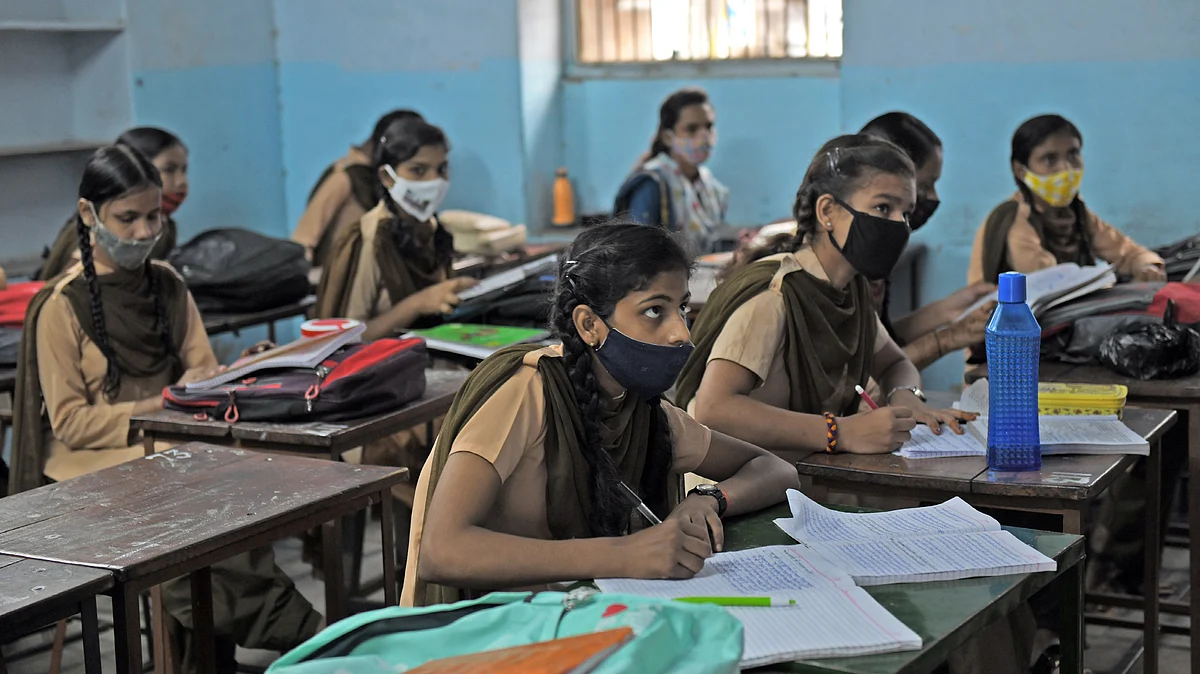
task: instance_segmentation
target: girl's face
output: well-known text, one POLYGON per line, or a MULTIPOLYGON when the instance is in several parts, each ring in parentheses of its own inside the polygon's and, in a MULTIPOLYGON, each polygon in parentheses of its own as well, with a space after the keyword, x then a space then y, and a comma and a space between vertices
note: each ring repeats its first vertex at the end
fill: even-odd
MULTIPOLYGON (((162 191, 158 187, 152 186, 137 190, 94 206, 104 228, 119 238, 127 240, 143 240, 155 237, 162 231, 161 208, 160 203, 162 191)), ((95 219, 92 214, 92 204, 83 198, 78 201, 79 214, 86 225, 95 226, 95 219)))
MULTIPOLYGON (((439 145, 421 147, 413 157, 393 167, 396 174, 403 179, 415 182, 431 181, 440 178, 449 180, 449 168, 446 147, 439 145)), ((395 183, 385 170, 380 169, 380 178, 385 187, 389 188, 395 183)))
POLYGON ((1026 168, 1032 173, 1043 176, 1073 169, 1083 169, 1084 165, 1081 151, 1082 141, 1066 130, 1050 136, 1034 148, 1030 156, 1026 167, 1014 161, 1012 167, 1014 175, 1018 182, 1023 182, 1026 168))
MULTIPOLYGON (((906 226, 906 218, 915 205, 916 193, 915 180, 910 177, 879 172, 875 172, 845 200, 854 210, 896 222, 898 226, 906 226)), ((818 199, 817 212, 820 216, 819 228, 830 222, 833 227, 832 232, 839 245, 845 245, 854 216, 839 205, 831 195, 824 195, 818 199)))
POLYGON ((177 144, 165 150, 156 156, 152 162, 159 171, 162 179, 163 185, 162 191, 167 194, 187 193, 189 187, 188 180, 188 167, 189 153, 185 147, 177 144))
MULTIPOLYGON (((688 274, 683 271, 659 273, 646 288, 630 292, 618 302, 608 323, 627 336, 640 341, 665 346, 679 346, 689 341, 690 335, 685 318, 690 298, 688 287, 688 274)), ((610 328, 592 312, 577 309, 575 316, 576 329, 586 343, 600 345, 607 337, 610 328)))
POLYGON ((940 179, 943 168, 943 150, 939 146, 935 151, 916 172, 916 194, 918 198, 940 200, 936 188, 936 183, 940 179))
MULTIPOLYGON (((710 140, 715 132, 715 111, 712 105, 707 103, 686 106, 681 110, 678 121, 671 130, 676 138, 683 139, 699 139, 706 135, 710 140)), ((670 139, 666 137, 665 141, 670 145, 670 139)))

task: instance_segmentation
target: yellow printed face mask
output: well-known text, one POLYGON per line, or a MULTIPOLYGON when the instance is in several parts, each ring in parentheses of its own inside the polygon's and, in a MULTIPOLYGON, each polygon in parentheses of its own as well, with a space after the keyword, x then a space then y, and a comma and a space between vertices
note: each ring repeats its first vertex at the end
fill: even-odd
POLYGON ((1054 207, 1064 207, 1070 204, 1079 192, 1083 174, 1083 169, 1070 169, 1047 175, 1036 174, 1026 169, 1023 182, 1035 194, 1054 207))

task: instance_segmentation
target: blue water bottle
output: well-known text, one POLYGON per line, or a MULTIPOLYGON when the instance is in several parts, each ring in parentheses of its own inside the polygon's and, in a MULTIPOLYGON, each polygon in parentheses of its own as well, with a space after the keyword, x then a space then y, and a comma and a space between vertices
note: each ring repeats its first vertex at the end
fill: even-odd
POLYGON ((1000 275, 998 293, 999 303, 986 329, 986 345, 989 379, 989 404, 987 462, 990 470, 1023 471, 1039 470, 1042 464, 1038 418, 1038 375, 1041 329, 1026 301, 1026 278, 1024 274, 1009 272, 1000 275))

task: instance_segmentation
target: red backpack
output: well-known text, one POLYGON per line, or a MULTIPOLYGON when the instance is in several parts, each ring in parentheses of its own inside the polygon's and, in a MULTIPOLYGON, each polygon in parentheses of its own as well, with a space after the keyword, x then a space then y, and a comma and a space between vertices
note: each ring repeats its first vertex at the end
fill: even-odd
POLYGON ((45 282, 22 282, 8 285, 6 289, 0 291, 0 326, 7 327, 22 327, 28 306, 36 293, 45 286, 45 282))
POLYGON ((389 412, 423 396, 426 387, 425 370, 429 358, 423 338, 382 339, 366 344, 349 345, 337 351, 315 369, 289 369, 273 370, 206 390, 188 391, 184 385, 164 388, 164 408, 194 413, 201 418, 222 419, 230 423, 241 421, 341 421, 389 412))

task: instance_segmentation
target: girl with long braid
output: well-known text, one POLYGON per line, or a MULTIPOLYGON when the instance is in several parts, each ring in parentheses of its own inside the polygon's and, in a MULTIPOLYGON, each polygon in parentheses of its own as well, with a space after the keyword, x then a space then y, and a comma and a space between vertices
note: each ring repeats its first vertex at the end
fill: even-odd
POLYGON ((457 600, 466 591, 533 586, 560 581, 606 577, 687 578, 700 571, 706 558, 723 545, 721 517, 753 511, 784 500, 786 488, 798 486, 793 467, 762 449, 709 430, 661 399, 692 350, 685 320, 691 260, 673 236, 662 229, 630 224, 597 225, 580 233, 561 260, 550 325, 562 347, 516 346, 496 352, 475 370, 457 396, 419 481, 401 604, 424 605, 457 600), (633 490, 664 524, 647 528, 626 488, 633 490), (718 482, 683 494, 681 475, 692 471, 718 482))
MULTIPOLYGON (((48 283, 28 307, 19 358, 10 492, 36 488, 47 480, 62 481, 143 456, 142 442, 130 432, 130 417, 160 409, 162 388, 210 377, 218 368, 200 316, 183 280, 168 264, 149 258, 162 234, 162 181, 156 167, 141 153, 123 144, 100 148, 87 163, 80 186, 74 226, 80 260, 48 283)), ((235 672, 234 645, 284 651, 316 633, 322 619, 275 564, 269 546, 214 565, 214 612, 219 672, 235 672)), ((164 584, 164 603, 186 672, 192 670, 190 583, 186 577, 164 584)))

